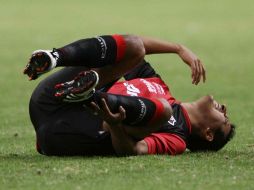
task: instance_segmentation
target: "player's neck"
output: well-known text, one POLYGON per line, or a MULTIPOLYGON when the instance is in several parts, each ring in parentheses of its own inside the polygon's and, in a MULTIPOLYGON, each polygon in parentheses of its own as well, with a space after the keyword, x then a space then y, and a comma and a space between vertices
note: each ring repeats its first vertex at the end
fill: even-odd
POLYGON ((197 105, 196 106, 195 102, 184 102, 186 103, 181 103, 181 104, 187 112, 189 117, 192 128, 192 129, 199 128, 201 122, 200 118, 200 114, 198 110, 197 105))

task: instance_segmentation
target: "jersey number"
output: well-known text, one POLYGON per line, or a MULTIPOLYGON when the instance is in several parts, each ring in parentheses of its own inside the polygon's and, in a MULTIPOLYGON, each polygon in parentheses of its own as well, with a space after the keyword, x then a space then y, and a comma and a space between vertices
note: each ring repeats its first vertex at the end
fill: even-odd
POLYGON ((125 87, 126 85, 127 90, 127 94, 129 94, 131 96, 138 96, 138 95, 140 92, 141 91, 132 84, 124 83, 125 87))

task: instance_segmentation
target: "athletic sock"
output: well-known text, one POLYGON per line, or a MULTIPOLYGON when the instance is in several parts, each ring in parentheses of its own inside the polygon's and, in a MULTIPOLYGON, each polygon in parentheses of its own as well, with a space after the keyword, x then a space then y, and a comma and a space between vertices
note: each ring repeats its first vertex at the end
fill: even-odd
POLYGON ((116 113, 119 112, 119 107, 121 106, 125 109, 126 113, 126 119, 122 122, 124 123, 131 126, 143 126, 152 122, 159 118, 164 109, 162 104, 159 100, 155 99, 148 99, 140 97, 128 96, 118 95, 100 92, 96 92, 94 95, 93 100, 94 101, 100 106, 101 106, 101 98, 104 98, 106 101, 108 106, 112 113, 116 113))
POLYGON ((111 64, 113 64, 118 61, 122 58, 125 51, 125 42, 122 36, 116 35, 111 36, 107 35, 108 36, 99 36, 97 37, 84 39, 74 42, 56 50, 59 54, 59 58, 56 66, 76 66, 97 67, 102 67, 111 64))

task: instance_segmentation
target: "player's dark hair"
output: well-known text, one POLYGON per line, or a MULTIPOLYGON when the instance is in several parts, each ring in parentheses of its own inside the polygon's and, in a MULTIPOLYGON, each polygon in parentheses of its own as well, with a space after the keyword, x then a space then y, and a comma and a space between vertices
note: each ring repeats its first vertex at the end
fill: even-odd
POLYGON ((208 141, 204 139, 202 139, 199 135, 195 134, 191 134, 188 140, 187 148, 191 151, 193 152, 204 151, 217 151, 224 147, 225 143, 226 144, 234 137, 235 133, 235 125, 233 124, 231 124, 231 128, 227 136, 226 134, 226 137, 221 129, 218 129, 215 131, 214 138, 212 141, 208 141))

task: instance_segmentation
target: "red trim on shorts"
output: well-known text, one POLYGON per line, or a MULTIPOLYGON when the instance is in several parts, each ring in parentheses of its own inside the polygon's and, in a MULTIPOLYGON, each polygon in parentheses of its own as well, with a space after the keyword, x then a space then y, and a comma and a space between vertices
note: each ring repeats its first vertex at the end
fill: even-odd
POLYGON ((112 36, 116 42, 117 46, 117 53, 116 62, 118 62, 122 59, 125 54, 126 48, 126 43, 123 36, 122 35, 114 34, 116 35, 112 35, 112 36))
POLYGON ((153 116, 149 122, 149 124, 153 123, 154 121, 160 117, 164 110, 164 107, 162 103, 157 99, 150 99, 154 104, 155 102, 156 108, 155 112, 153 116))

